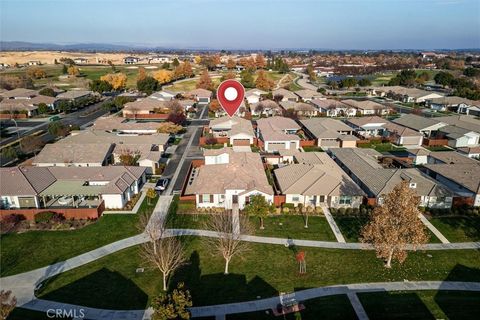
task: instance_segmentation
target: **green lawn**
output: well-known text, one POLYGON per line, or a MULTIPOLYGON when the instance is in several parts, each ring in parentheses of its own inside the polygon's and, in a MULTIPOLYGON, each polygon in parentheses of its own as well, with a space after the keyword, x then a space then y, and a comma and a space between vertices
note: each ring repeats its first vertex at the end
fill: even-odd
MULTIPOLYGON (((45 320, 52 319, 47 316, 46 312, 42 312, 30 310, 22 308, 15 308, 12 312, 7 319, 10 320, 45 320)), ((73 319, 71 318, 60 318, 63 319, 73 319)))
POLYGON ((304 146, 303 149, 305 152, 324 152, 324 151, 321 147, 313 146, 304 146))
MULTIPOLYGON (((254 299, 275 296, 280 292, 289 292, 301 289, 337 284, 386 281, 425 280, 480 281, 480 252, 475 250, 411 252, 402 266, 395 262, 392 269, 386 269, 373 251, 302 248, 306 252, 307 274, 299 276, 294 250, 280 245, 250 244, 251 250, 242 257, 235 257, 230 264, 230 276, 223 275, 224 259, 203 244, 199 238, 191 237, 184 237, 189 263, 174 274, 169 286, 176 286, 177 281, 183 281, 191 291, 196 306, 251 300, 254 299)), ((161 277, 159 271, 152 268, 146 268, 144 273, 136 273, 136 268, 148 266, 139 258, 139 247, 131 247, 70 271, 61 274, 47 284, 40 294, 41 298, 101 308, 137 309, 146 307, 150 298, 161 291, 161 277)))
POLYGON ((452 151, 453 149, 443 146, 432 146, 428 147, 424 147, 430 151, 434 152, 439 151, 452 151))
MULTIPOLYGON (((137 228, 138 220, 138 215, 130 214, 105 214, 95 223, 78 230, 66 231, 33 231, 17 234, 18 233, 5 234, 1 236, 1 275, 2 277, 27 271, 65 260, 113 242, 139 233, 137 228)), ((146 198, 140 207, 139 212, 144 212, 151 213, 155 205, 156 200, 149 206, 146 198)))
POLYGON ((480 312, 480 293, 476 292, 448 291, 426 291, 410 292, 401 291, 397 292, 386 292, 364 293, 357 294, 370 319, 455 319, 477 319, 480 312))
POLYGON ((429 220, 449 241, 454 242, 463 242, 480 241, 480 217, 436 217, 429 220))
MULTIPOLYGON (((306 307, 301 313, 301 319, 304 320, 318 320, 316 319, 329 320, 356 319, 356 314, 347 296, 345 295, 334 295, 308 300, 301 303, 306 307)), ((274 316, 271 310, 268 310, 268 314, 264 311, 227 315, 227 320, 241 320, 245 319, 254 320, 283 319, 288 320, 292 320, 296 319, 294 313, 289 314, 284 317, 278 318, 274 316)))
POLYGON ((264 223, 265 229, 259 229, 259 219, 253 217, 250 219, 255 228, 254 230, 254 234, 260 236, 275 237, 310 240, 329 241, 337 241, 325 217, 321 216, 310 216, 308 220, 308 228, 304 228, 304 217, 300 215, 279 215, 277 216, 271 216, 264 219, 264 223))
POLYGON ((397 151, 401 151, 407 149, 404 147, 399 147, 387 142, 388 143, 366 143, 358 144, 358 147, 361 148, 372 148, 379 152, 397 151))
MULTIPOLYGON (((360 233, 363 226, 369 219, 366 217, 354 217, 356 216, 348 217, 343 217, 335 216, 335 220, 347 242, 359 242, 360 233)), ((430 236, 430 239, 429 243, 439 243, 441 242, 429 229, 428 232, 430 236)))

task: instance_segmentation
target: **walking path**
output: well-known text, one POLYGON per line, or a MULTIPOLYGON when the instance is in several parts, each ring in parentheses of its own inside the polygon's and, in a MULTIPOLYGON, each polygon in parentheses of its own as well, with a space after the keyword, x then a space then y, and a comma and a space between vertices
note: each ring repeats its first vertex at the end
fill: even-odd
POLYGON ((356 293, 354 292, 349 292, 347 295, 354 310, 359 320, 367 320, 369 319, 367 314, 356 293))
MULTIPOLYGON (((472 291, 480 291, 480 282, 464 282, 442 281, 419 281, 417 282, 392 282, 370 283, 338 285, 309 289, 295 292, 295 299, 298 301, 304 301, 315 298, 334 295, 364 292, 393 291, 441 290, 472 291)), ((193 317, 204 317, 267 310, 274 308, 280 303, 280 297, 273 297, 264 299, 236 303, 190 308, 193 317)))
POLYGON ((419 217, 420 219, 425 226, 444 244, 447 244, 451 242, 434 226, 434 225, 430 223, 426 217, 422 214, 420 212, 419 217))
POLYGON ((345 239, 341 232, 332 215, 328 208, 326 206, 322 206, 322 210, 326 218, 328 223, 336 238, 338 242, 342 243, 346 243, 345 239))

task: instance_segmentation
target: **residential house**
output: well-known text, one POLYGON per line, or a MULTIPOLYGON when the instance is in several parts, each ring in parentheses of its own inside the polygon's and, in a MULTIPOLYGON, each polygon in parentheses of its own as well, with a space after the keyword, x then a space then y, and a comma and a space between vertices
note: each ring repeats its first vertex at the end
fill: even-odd
POLYGON ((159 100, 160 101, 170 101, 174 99, 180 93, 176 92, 167 90, 164 90, 153 93, 147 98, 159 100))
POLYGON ((408 88, 400 86, 385 86, 371 89, 369 92, 374 95, 387 97, 392 99, 406 103, 423 103, 427 100, 442 98, 444 95, 440 93, 413 88, 408 88))
POLYGON ((466 163, 458 163, 450 164, 446 163, 442 164, 428 164, 424 165, 428 174, 453 191, 459 197, 464 198, 461 203, 463 203, 478 207, 480 206, 480 163, 476 162, 466 163))
POLYGON ((469 115, 456 115, 454 116, 448 116, 435 118, 435 120, 448 124, 447 126, 441 127, 438 131, 448 139, 448 145, 453 148, 468 147, 476 146, 480 144, 480 121, 473 116, 469 115))
POLYGON ((116 166, 104 167, 22 167, 0 168, 0 201, 2 215, 14 213, 18 210, 22 213, 21 209, 40 209, 44 211, 54 211, 64 208, 97 208, 103 202, 106 209, 121 209, 135 195, 139 193, 141 188, 146 181, 146 169, 142 167, 116 166))
POLYGON ((245 98, 249 104, 255 104, 260 102, 262 97, 262 96, 267 94, 267 92, 256 88, 248 90, 245 93, 245 98))
POLYGON ((430 99, 425 101, 426 106, 433 110, 445 112, 446 111, 452 111, 460 113, 465 113, 464 110, 469 110, 468 107, 480 107, 480 101, 475 101, 460 97, 454 96, 449 96, 445 97, 430 99), (462 112, 459 111, 462 110, 462 112))
POLYGON ((231 145, 235 147, 238 146, 249 146, 254 143, 254 137, 255 139, 252 123, 248 120, 238 117, 234 116, 234 117, 225 116, 223 117, 214 119, 210 121, 209 128, 209 133, 213 135, 213 137, 218 138, 228 138, 231 145))
POLYGON ((28 89, 20 88, 11 90, 0 93, 0 97, 4 97, 2 101, 0 101, 0 112, 3 113, 12 114, 24 112, 28 117, 39 114, 38 109, 38 105, 44 104, 52 110, 54 110, 57 104, 58 98, 49 96, 39 95, 37 91, 28 89))
POLYGON ((467 147, 459 148, 456 150, 460 153, 472 158, 480 159, 480 146, 476 146, 478 147, 467 147))
POLYGON ((258 153, 246 152, 236 152, 229 148, 213 150, 204 150, 205 165, 195 169, 193 181, 186 186, 185 194, 195 194, 197 208, 220 208, 231 209, 238 204, 238 209, 243 209, 253 195, 262 195, 269 203, 273 204, 274 193, 271 185, 269 184, 260 155, 258 153))
POLYGON ((94 93, 92 91, 84 90, 73 90, 69 91, 66 91, 57 95, 56 98, 59 100, 66 100, 70 102, 75 103, 80 101, 84 99, 92 97, 94 93))
POLYGON ((300 102, 287 101, 283 101, 279 103, 283 108, 285 110, 289 110, 289 109, 293 110, 296 114, 301 116, 310 117, 316 116, 318 115, 318 111, 315 107, 314 105, 308 103, 300 102))
POLYGON ((128 56, 123 59, 125 65, 126 64, 135 64, 139 62, 140 60, 140 58, 132 56, 128 56))
POLYGON ((323 95, 320 93, 313 90, 305 89, 301 90, 299 90, 294 92, 299 98, 305 102, 310 102, 314 100, 320 100, 325 99, 323 95))
POLYGON ((435 138, 438 133, 439 129, 447 125, 446 123, 436 120, 439 118, 428 118, 412 114, 405 114, 399 118, 392 120, 392 122, 419 132, 423 134, 427 138, 435 138))
POLYGON ((420 198, 420 206, 424 207, 439 208, 450 208, 453 201, 453 194, 450 190, 424 174, 417 169, 412 168, 408 169, 385 168, 378 162, 382 155, 378 152, 372 149, 356 148, 339 148, 335 149, 329 149, 333 157, 340 166, 367 195, 371 204, 376 202, 380 204, 383 203, 383 196, 391 192, 395 186, 404 181, 408 182, 410 188, 416 192, 420 198))
POLYGON ((261 100, 260 102, 252 104, 250 107, 252 115, 256 116, 260 116, 263 115, 269 117, 273 116, 282 115, 283 113, 283 108, 278 105, 275 101, 268 99, 264 99, 266 100, 261 100))
POLYGON ((286 202, 297 206, 301 203, 303 207, 315 207, 322 206, 338 208, 342 207, 353 208, 358 208, 362 203, 363 198, 365 194, 353 181, 326 153, 316 152, 310 152, 306 153, 297 153, 295 157, 298 163, 284 166, 274 170, 274 174, 277 185, 282 194, 286 196, 286 202))
POLYGON ((273 117, 257 119, 257 135, 260 140, 263 141, 264 146, 263 147, 266 152, 277 152, 286 149, 300 149, 300 138, 296 134, 301 127, 293 120, 289 118, 275 116, 273 117))
POLYGON ((200 88, 189 91, 185 95, 185 96, 190 97, 195 100, 198 104, 202 106, 206 105, 211 102, 212 95, 212 91, 200 88))
POLYGON ((297 102, 299 99, 299 97, 291 91, 288 90, 283 88, 278 88, 280 89, 273 90, 272 94, 274 98, 279 97, 279 99, 276 101, 290 101, 297 102))
POLYGON ((460 105, 457 111, 459 114, 463 114, 475 116, 480 117, 480 106, 477 102, 475 105, 460 105))
POLYGON ((103 166, 111 164, 122 164, 121 156, 126 155, 130 155, 136 158, 138 165, 148 167, 148 173, 154 173, 158 167, 163 153, 168 145, 169 135, 165 134, 157 133, 145 135, 116 133, 97 130, 88 130, 82 131, 74 132, 69 136, 53 144, 47 144, 35 158, 32 164, 38 166, 76 166, 80 167, 103 166))
POLYGON ((74 58, 73 60, 75 64, 88 64, 89 60, 85 58, 80 57, 78 58, 74 58))
POLYGON ((36 90, 21 88, 17 88, 15 89, 10 90, 0 93, 0 96, 4 98, 5 99, 31 99, 39 94, 36 90))
POLYGON ((357 112, 355 108, 344 103, 340 101, 331 99, 325 99, 321 100, 315 99, 310 102, 318 109, 320 113, 324 114, 328 117, 350 117, 355 116, 357 112))
POLYGON ((386 115, 389 113, 389 109, 385 106, 379 103, 373 102, 375 101, 365 100, 358 100, 349 99, 345 100, 340 101, 356 110, 356 114, 363 115, 386 115))
POLYGON ((312 118, 310 119, 306 119, 300 120, 304 131, 309 138, 317 140, 317 146, 324 148, 337 147, 343 148, 356 147, 356 142, 358 138, 352 135, 353 129, 341 121, 328 118, 312 118))
POLYGON ((408 154, 408 158, 412 158, 412 164, 415 165, 421 165, 426 164, 428 163, 428 159, 430 152, 429 150, 421 148, 417 149, 407 149, 406 151, 408 154))
POLYGON ((471 158, 461 153, 453 151, 439 151, 435 152, 431 152, 428 157, 428 163, 431 164, 480 164, 477 160, 471 158))
POLYGON ((162 101, 155 99, 144 98, 131 102, 126 103, 122 110, 123 118, 140 119, 166 119, 170 111, 169 105, 166 101, 162 101))
POLYGON ((93 124, 94 125, 88 129, 95 130, 113 132, 131 134, 152 134, 156 133, 158 128, 161 125, 157 122, 139 122, 126 119, 121 117, 115 116, 106 116, 97 118, 93 124))
POLYGON ((423 140, 423 135, 419 132, 414 130, 397 124, 376 116, 371 117, 351 118, 345 122, 355 129, 357 134, 367 138, 372 137, 385 137, 391 139, 392 142, 398 145, 413 146, 421 147, 423 140))

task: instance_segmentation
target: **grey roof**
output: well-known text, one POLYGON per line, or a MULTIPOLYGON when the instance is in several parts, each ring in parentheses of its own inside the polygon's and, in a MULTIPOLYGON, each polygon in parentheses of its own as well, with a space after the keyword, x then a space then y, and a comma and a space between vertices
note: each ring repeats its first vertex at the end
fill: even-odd
POLYGON ((280 95, 281 95, 285 98, 293 98, 298 99, 298 96, 291 91, 288 90, 283 88, 278 88, 280 89, 273 90, 273 96, 280 95))
POLYGON ((458 163, 456 164, 429 164, 423 165, 428 169, 464 187, 474 193, 480 194, 480 163, 458 163))
POLYGON ((0 168, 0 195, 14 196, 47 194, 48 188, 52 187, 51 191, 56 195, 69 194, 75 190, 77 191, 86 192, 85 187, 91 187, 92 192, 96 194, 121 194, 135 181, 141 178, 147 168, 143 167, 112 166, 106 167, 24 167, 0 168), (86 186, 82 185, 87 181, 108 182, 100 188, 97 186, 86 186), (61 187, 69 186, 73 188, 72 190, 62 190, 61 187))
POLYGON ((299 90, 294 92, 295 94, 303 99, 311 99, 322 98, 323 96, 322 94, 313 90, 305 89, 301 90, 299 90))
POLYGON ((311 104, 301 102, 287 101, 281 101, 280 104, 285 110, 292 109, 296 111, 301 111, 299 112, 306 111, 316 111, 317 109, 311 104))
POLYGON ((312 118, 308 119, 300 120, 303 126, 317 138, 338 138, 341 134, 338 132, 349 132, 353 131, 353 129, 341 121, 329 118, 312 118))
POLYGON ((439 184, 431 178, 423 174, 418 169, 394 169, 384 168, 374 159, 380 155, 378 152, 372 153, 372 149, 342 149, 337 148, 330 149, 336 158, 357 178, 364 184, 365 191, 376 197, 391 192, 396 185, 403 181, 407 181, 416 183, 416 188, 414 189, 419 196, 445 196, 452 195, 451 191, 439 184))
POLYGON ((438 117, 437 120, 447 124, 461 128, 468 131, 473 131, 479 133, 480 133, 480 120, 473 116, 467 115, 454 115, 452 116, 438 117))
POLYGON ((480 164, 477 160, 472 159, 467 156, 454 151, 440 151, 436 152, 431 152, 428 156, 432 158, 447 164, 458 164, 462 163, 467 164, 480 164))
POLYGON ((112 145, 109 143, 89 143, 85 144, 79 143, 56 143, 45 145, 41 152, 34 158, 33 164, 36 165, 41 164, 64 163, 103 163, 106 158, 108 157, 112 150, 112 145))
POLYGON ((407 127, 415 130, 420 131, 424 129, 438 124, 442 122, 437 118, 428 118, 412 114, 407 114, 399 118, 392 120, 392 122, 396 123, 405 127, 407 127))
POLYGON ((0 95, 1 96, 5 98, 25 98, 34 96, 38 94, 37 91, 29 89, 21 88, 17 88, 15 89, 4 92, 3 91, 0 95))

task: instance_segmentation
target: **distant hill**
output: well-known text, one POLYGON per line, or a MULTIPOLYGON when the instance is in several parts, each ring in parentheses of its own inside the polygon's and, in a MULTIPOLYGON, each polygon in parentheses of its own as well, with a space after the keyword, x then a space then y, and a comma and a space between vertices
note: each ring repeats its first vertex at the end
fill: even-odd
POLYGON ((42 50, 69 51, 83 51, 87 52, 104 51, 120 51, 124 52, 133 51, 140 51, 157 49, 159 48, 152 48, 145 46, 123 45, 100 43, 90 43, 68 44, 63 45, 59 44, 47 43, 36 43, 17 41, 0 41, 0 51, 19 51, 42 50))

